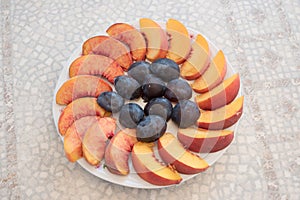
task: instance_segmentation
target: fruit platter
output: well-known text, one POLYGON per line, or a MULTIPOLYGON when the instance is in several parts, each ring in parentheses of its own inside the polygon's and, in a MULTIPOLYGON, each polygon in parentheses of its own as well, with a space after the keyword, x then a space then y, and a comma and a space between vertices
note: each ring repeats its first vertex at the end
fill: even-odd
POLYGON ((127 23, 116 23, 107 28, 106 33, 93 36, 83 42, 81 47, 72 55, 62 71, 57 83, 53 100, 53 116, 57 131, 63 142, 64 151, 67 159, 71 162, 78 162, 84 169, 100 178, 113 183, 125 186, 139 188, 158 188, 178 185, 206 170, 216 162, 233 142, 236 128, 243 111, 243 104, 244 98, 241 93, 241 86, 239 74, 235 72, 223 53, 207 38, 196 31, 186 28, 179 20, 171 19, 164 23, 159 23, 147 18, 141 18, 138 27, 127 23))

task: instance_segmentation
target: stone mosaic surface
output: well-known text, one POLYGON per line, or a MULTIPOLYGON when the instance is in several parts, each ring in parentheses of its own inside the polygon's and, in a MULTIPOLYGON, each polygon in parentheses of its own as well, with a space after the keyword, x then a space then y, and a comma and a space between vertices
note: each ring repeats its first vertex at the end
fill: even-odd
POLYGON ((139 0, 114 0, 110 1, 98 0, 81 1, 63 0, 14 0, 1 0, 0 107, 0 199, 141 199, 300 199, 300 71, 300 2, 296 0, 287 1, 279 0, 232 0, 200 1, 181 0, 175 1, 139 0), (205 172, 177 187, 155 190, 133 189, 108 183, 88 173, 77 164, 69 163, 64 156, 62 144, 56 133, 52 117, 51 106, 54 88, 61 70, 72 52, 78 48, 87 37, 101 32, 114 22, 135 22, 142 17, 148 17, 161 22, 173 17, 181 21, 187 26, 197 30, 208 36, 217 46, 223 50, 236 70, 241 74, 244 94, 246 98, 244 116, 241 120, 234 143, 215 165, 205 172))

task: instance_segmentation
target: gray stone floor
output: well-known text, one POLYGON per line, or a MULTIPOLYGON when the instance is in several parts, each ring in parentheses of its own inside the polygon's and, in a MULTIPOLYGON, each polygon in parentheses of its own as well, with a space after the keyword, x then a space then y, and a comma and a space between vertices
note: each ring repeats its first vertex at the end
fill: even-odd
POLYGON ((275 0, 239 0, 197 1, 181 0, 177 1, 135 0, 117 0, 109 1, 97 0, 83 1, 61 0, 14 0, 1 0, 1 15, 0 94, 0 199, 134 199, 138 198, 149 199, 300 199, 300 110, 300 2, 296 0, 289 1, 275 0), (90 174, 77 164, 69 163, 64 155, 63 146, 56 132, 51 111, 53 93, 57 80, 66 61, 87 37, 104 31, 110 25, 116 22, 128 22, 137 23, 141 17, 148 17, 158 21, 165 21, 169 18, 178 19, 188 27, 195 29, 209 37, 219 48, 223 49, 234 68, 241 74, 244 94, 246 98, 244 116, 240 123, 234 143, 215 165, 205 172, 177 187, 155 190, 134 189, 116 185, 102 180, 90 174))

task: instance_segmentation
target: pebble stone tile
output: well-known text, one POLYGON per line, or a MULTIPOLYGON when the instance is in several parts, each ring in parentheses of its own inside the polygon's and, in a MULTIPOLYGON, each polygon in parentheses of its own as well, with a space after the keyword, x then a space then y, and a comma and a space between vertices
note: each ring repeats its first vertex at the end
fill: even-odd
POLYGON ((300 1, 296 0, 287 1, 279 0, 226 0, 200 1, 180 0, 175 1, 139 0, 84 0, 80 1, 66 0, 14 0, 1 0, 0 105, 0 199, 28 199, 32 200, 47 199, 127 199, 187 199, 191 200, 204 199, 216 200, 221 199, 300 199, 300 34, 300 1), (77 164, 68 162, 64 155, 63 146, 56 132, 51 110, 54 89, 58 78, 66 62, 72 53, 81 46, 82 42, 90 36, 104 32, 108 26, 116 22, 126 22, 137 24, 138 18, 148 17, 158 21, 165 21, 169 18, 174 18, 209 37, 219 48, 223 49, 228 59, 241 76, 245 101, 244 115, 240 122, 236 135, 236 140, 224 155, 206 171, 176 187, 152 190, 128 188, 107 182, 90 174, 77 164))

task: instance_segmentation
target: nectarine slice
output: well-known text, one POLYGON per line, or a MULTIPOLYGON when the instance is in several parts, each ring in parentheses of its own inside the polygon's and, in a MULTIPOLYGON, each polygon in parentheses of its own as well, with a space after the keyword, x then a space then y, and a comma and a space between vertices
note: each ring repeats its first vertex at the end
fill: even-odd
POLYGON ((227 70, 227 66, 225 57, 222 51, 220 50, 213 59, 208 68, 203 75, 194 81, 191 86, 195 92, 202 93, 206 92, 212 89, 222 82, 225 76, 227 70))
POLYGON ((69 75, 71 78, 75 76, 82 75, 99 75, 105 77, 108 81, 112 83, 114 82, 114 78, 118 76, 124 75, 124 72, 117 62, 110 58, 102 55, 96 55, 91 54, 87 55, 81 56, 74 60, 70 66, 69 71, 69 75))
POLYGON ((146 43, 145 39, 141 33, 132 26, 128 24, 124 23, 118 23, 111 25, 106 31, 109 35, 122 42, 129 46, 133 60, 140 61, 145 59, 146 53, 146 43))
POLYGON ((80 75, 82 76, 77 76, 69 79, 65 82, 63 84, 59 89, 56 94, 56 103, 61 105, 65 105, 68 104, 74 100, 79 98, 86 97, 98 97, 102 92, 111 91, 112 91, 112 89, 110 85, 105 81, 100 78, 95 76, 85 75, 80 75))
POLYGON ((127 70, 132 63, 132 59, 130 53, 130 52, 127 46, 121 42, 111 37, 107 36, 96 36, 91 38, 84 42, 82 49, 82 53, 83 55, 92 54, 103 55, 111 58, 115 60, 120 66, 126 70, 127 70))
POLYGON ((236 96, 237 96, 240 86, 240 81, 239 74, 234 74, 234 75, 227 79, 221 84, 209 91, 200 95, 195 96, 195 101, 199 106, 201 109, 208 110, 212 110, 223 106, 233 101, 236 96))
POLYGON ((199 129, 192 128, 188 128, 186 129, 179 129, 177 135, 178 138, 181 143, 190 150, 196 152, 205 153, 216 152, 221 150, 228 146, 232 141, 234 137, 234 132, 229 130, 209 130, 198 128, 199 129))
POLYGON ((94 123, 91 126, 85 133, 82 143, 82 147, 83 155, 87 162, 91 164, 91 165, 98 166, 104 155, 105 151, 106 143, 108 139, 114 136, 114 134, 116 127, 116 120, 110 117, 103 117, 105 118, 100 118, 94 123))
POLYGON ((168 39, 166 34, 164 30, 161 28, 159 24, 158 24, 152 20, 147 18, 141 18, 139 22, 140 24, 140 30, 144 36, 146 40, 147 44, 147 51, 146 56, 148 60, 153 61, 160 58, 165 58, 167 53, 168 47, 168 39))
POLYGON ((178 21, 174 19, 169 19, 166 24, 166 29, 170 39, 169 40, 169 47, 167 55, 167 58, 171 59, 177 63, 178 64, 182 64, 185 60, 189 55, 191 48, 191 44, 190 37, 188 31, 184 25, 178 21))
POLYGON ((186 79, 189 80, 193 80, 199 78, 207 69, 209 65, 210 59, 210 52, 209 45, 207 41, 202 35, 198 34, 195 40, 192 45, 192 49, 190 55, 187 60, 183 63, 180 69, 181 76, 186 79))
POLYGON ((58 123, 58 128, 61 135, 64 135, 69 127, 71 126, 74 121, 86 116, 98 116, 102 117, 109 116, 112 114, 98 105, 97 100, 98 99, 90 97, 86 97, 84 98, 80 98, 75 100, 69 104, 65 107, 60 115, 58 123))
POLYGON ((169 164, 174 165, 176 170, 181 173, 186 174, 193 174, 201 172, 207 169, 209 166, 207 162, 198 156, 185 149, 175 136, 170 133, 166 133, 161 137, 159 138, 158 143, 158 149, 159 154, 165 163, 169 164))
POLYGON ((241 116, 243 111, 243 105, 244 97, 242 96, 227 105, 212 111, 207 111, 201 110, 201 114, 197 122, 198 127, 206 129, 218 130, 227 128, 231 126, 237 122, 241 116))
POLYGON ((68 159, 70 162, 74 162, 78 160, 78 159, 82 157, 82 139, 87 129, 95 122, 99 119, 99 117, 93 116, 87 116, 77 120, 68 128, 64 137, 64 148, 65 154, 68 159))
POLYGON ((129 172, 128 159, 133 146, 137 141, 136 137, 136 133, 135 129, 124 129, 120 131, 111 139, 105 151, 105 165, 110 172, 114 174, 123 175, 127 175, 129 172))
POLYGON ((154 153, 153 146, 154 148, 154 143, 147 143, 139 142, 134 145, 132 152, 132 162, 136 172, 141 178, 150 183, 155 185, 164 186, 168 185, 179 184, 182 180, 181 176, 180 175, 175 169, 170 166, 167 166, 155 158, 154 153))

